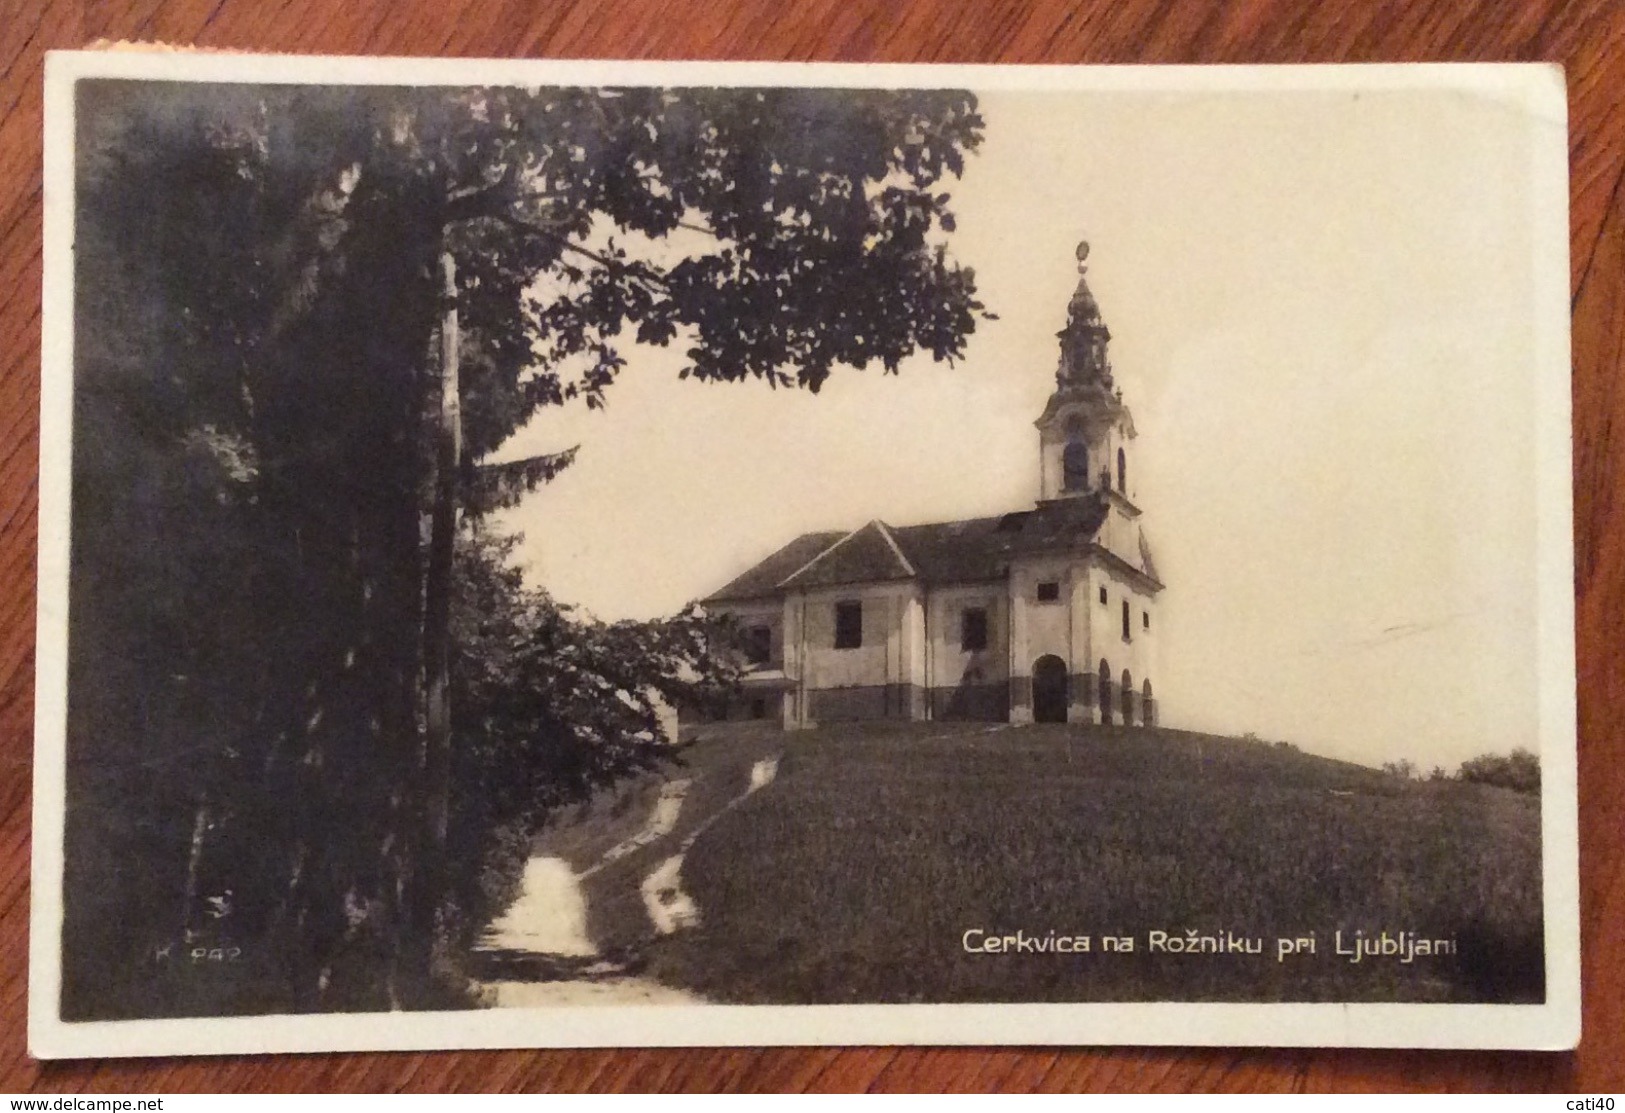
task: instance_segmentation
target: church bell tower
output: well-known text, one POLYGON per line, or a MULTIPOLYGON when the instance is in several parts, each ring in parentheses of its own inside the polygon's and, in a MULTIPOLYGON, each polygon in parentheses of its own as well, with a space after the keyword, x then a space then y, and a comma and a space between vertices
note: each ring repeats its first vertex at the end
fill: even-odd
POLYGON ((1036 425, 1040 433, 1041 475, 1040 503, 1090 495, 1112 495, 1133 507, 1129 446, 1135 436, 1132 420, 1119 389, 1114 386, 1109 351, 1110 334, 1087 280, 1088 242, 1077 247, 1079 281, 1069 304, 1066 325, 1059 333, 1060 353, 1055 389, 1036 425))

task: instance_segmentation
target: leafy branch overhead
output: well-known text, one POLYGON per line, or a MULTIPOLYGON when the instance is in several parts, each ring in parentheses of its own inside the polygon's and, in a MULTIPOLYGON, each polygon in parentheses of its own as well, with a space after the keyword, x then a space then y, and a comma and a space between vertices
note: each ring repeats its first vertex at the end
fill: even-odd
POLYGON ((446 215, 458 261, 460 310, 483 351, 468 354, 487 373, 468 383, 469 392, 491 402, 513 393, 494 429, 469 412, 470 451, 490 451, 503 429, 535 407, 580 397, 596 407, 624 365, 623 342, 685 345, 683 376, 718 382, 752 378, 817 390, 837 363, 895 369, 918 350, 944 361, 960 355, 980 309, 971 272, 950 260, 940 238, 955 227, 945 186, 980 142, 982 123, 970 94, 767 89, 752 91, 625 89, 621 90, 481 90, 460 94, 468 110, 460 146, 443 148, 446 215))
MULTIPOLYGON (((109 158, 100 143, 90 171, 117 184, 152 168, 130 165, 172 151, 175 130, 206 134, 206 149, 163 169, 168 189, 197 192, 197 228, 208 229, 229 215, 245 233, 238 245, 202 244, 210 254, 245 255, 181 281, 188 328, 223 332, 241 360, 244 392, 253 398, 265 358, 331 301, 332 290, 376 268, 385 249, 429 284, 432 255, 448 247, 455 256, 463 345, 464 449, 471 460, 492 452, 540 407, 579 398, 596 407, 625 365, 627 342, 682 346, 682 376, 711 382, 750 379, 817 390, 837 364, 895 370, 915 352, 950 361, 960 356, 982 310, 971 270, 950 258, 944 239, 955 227, 949 188, 982 140, 983 121, 969 92, 805 89, 373 89, 177 88, 167 91, 166 114, 135 121, 146 132, 109 158)), ((417 295, 403 288, 396 297, 376 297, 371 328, 412 336, 429 324, 417 295)))

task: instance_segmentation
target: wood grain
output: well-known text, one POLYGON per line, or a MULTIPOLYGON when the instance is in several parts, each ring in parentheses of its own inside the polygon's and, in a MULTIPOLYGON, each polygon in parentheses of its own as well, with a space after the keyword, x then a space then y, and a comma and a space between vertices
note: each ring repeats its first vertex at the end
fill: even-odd
POLYGON ((1296 0, 1076 2, 1072 0, 727 0, 687 5, 665 0, 299 0, 7 0, 0 13, 0 480, 0 956, 0 1091, 479 1090, 1359 1090, 1625 1090, 1625 656, 1625 496, 1616 490, 1625 462, 1625 392, 1620 382, 1625 306, 1625 5, 1547 0, 1308 5, 1296 0), (80 47, 99 38, 152 40, 254 50, 507 57, 597 57, 1007 63, 1338 62, 1437 60, 1548 60, 1565 64, 1570 90, 1581 845, 1585 1036, 1574 1054, 1223 1050, 749 1049, 336 1055, 37 1064, 25 1055, 25 1016, 38 416, 42 56, 46 49, 80 47))

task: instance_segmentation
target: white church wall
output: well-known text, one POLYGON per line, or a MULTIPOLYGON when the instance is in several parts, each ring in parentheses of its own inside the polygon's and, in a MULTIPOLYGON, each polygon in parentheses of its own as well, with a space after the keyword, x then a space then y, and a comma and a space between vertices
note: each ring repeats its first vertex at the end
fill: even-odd
POLYGON ((1133 679, 1135 719, 1140 722, 1139 710, 1144 681, 1152 681, 1154 699, 1159 682, 1157 644, 1159 629, 1156 601, 1133 580, 1114 569, 1097 564, 1090 569, 1090 596, 1096 621, 1091 624, 1090 653, 1097 674, 1100 660, 1107 661, 1114 688, 1112 702, 1114 722, 1121 719, 1120 688, 1123 671, 1127 670, 1133 679), (1123 638, 1122 607, 1125 600, 1129 605, 1129 638, 1123 638), (1098 602, 1101 589, 1106 591, 1107 602, 1103 605, 1098 602), (1151 617, 1149 629, 1145 623, 1147 614, 1151 617))
POLYGON ((899 676, 904 683, 923 688, 926 682, 926 633, 925 602, 922 594, 917 590, 903 598, 899 626, 900 657, 895 675, 899 676))
POLYGON ((1011 594, 1024 619, 1020 637, 1012 646, 1012 670, 1015 677, 1031 677, 1034 660, 1041 656, 1054 655, 1065 661, 1070 657, 1070 617, 1067 603, 1071 593, 1071 573, 1066 561, 1053 558, 1041 558, 1033 561, 1014 564, 1011 570, 1011 594), (1057 583, 1058 598, 1052 602, 1040 602, 1037 597, 1040 583, 1057 583))
POLYGON ((1073 568, 1070 613, 1070 649, 1068 657, 1068 671, 1071 678, 1068 720, 1074 722, 1095 722, 1093 690, 1090 686, 1095 663, 1090 655, 1094 631, 1102 620, 1097 603, 1097 589, 1088 566, 1084 564, 1073 568))
POLYGON ((923 621, 918 588, 912 583, 897 584, 851 585, 803 593, 799 664, 800 685, 806 696, 804 719, 814 722, 862 718, 923 718, 923 621), (853 601, 861 605, 861 645, 849 648, 835 648, 836 604, 853 601))
POLYGON ((928 600, 926 685, 932 718, 948 720, 963 719, 1000 721, 1008 716, 1010 637, 1007 583, 1001 582, 932 588, 928 600), (987 615, 987 641, 984 649, 967 651, 962 644, 964 611, 979 607, 987 615))
POLYGON ((1111 501, 1107 515, 1095 539, 1117 557, 1136 567, 1141 566, 1141 555, 1139 543, 1141 527, 1138 519, 1129 515, 1117 501, 1111 501))

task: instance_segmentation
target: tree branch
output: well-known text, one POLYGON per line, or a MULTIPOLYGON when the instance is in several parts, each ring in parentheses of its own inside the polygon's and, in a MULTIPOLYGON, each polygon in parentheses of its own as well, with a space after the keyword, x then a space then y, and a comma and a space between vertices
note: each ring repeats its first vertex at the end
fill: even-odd
MULTIPOLYGON (((489 200, 513 182, 514 170, 511 164, 497 180, 486 185, 466 186, 451 191, 448 198, 448 220, 453 221, 493 217, 501 220, 511 216, 511 207, 529 202, 552 200, 548 193, 504 191, 500 206, 492 206, 489 200)), ((720 241, 723 237, 711 227, 679 219, 674 226, 699 233, 720 241)))
POLYGON ((594 251, 576 243, 568 237, 504 212, 486 214, 515 229, 547 240, 558 245, 562 249, 574 252, 608 269, 620 271, 634 278, 638 278, 664 289, 669 287, 669 283, 660 275, 651 272, 639 271, 624 262, 594 251))
POLYGON ((489 198, 498 195, 503 195, 502 206, 512 204, 517 198, 510 189, 517 169, 515 161, 509 160, 498 177, 488 183, 464 186, 450 190, 447 196, 447 221, 452 222, 496 214, 497 210, 489 206, 489 198))

